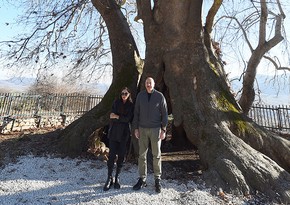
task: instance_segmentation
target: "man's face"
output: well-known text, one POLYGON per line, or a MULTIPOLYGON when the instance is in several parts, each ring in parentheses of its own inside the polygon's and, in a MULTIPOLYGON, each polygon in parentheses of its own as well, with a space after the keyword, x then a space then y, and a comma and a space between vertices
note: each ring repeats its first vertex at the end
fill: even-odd
POLYGON ((154 80, 151 78, 147 78, 145 82, 145 87, 148 93, 151 93, 154 88, 155 84, 154 80))

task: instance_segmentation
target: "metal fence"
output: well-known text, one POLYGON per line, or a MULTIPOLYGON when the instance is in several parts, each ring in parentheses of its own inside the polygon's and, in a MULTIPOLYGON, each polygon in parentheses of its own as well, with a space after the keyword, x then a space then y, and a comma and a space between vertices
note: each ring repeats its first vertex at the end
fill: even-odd
POLYGON ((277 106, 269 105, 260 105, 258 104, 253 106, 249 113, 249 117, 251 117, 255 122, 261 126, 274 131, 285 132, 290 132, 290 108, 289 106, 281 105, 277 106))
POLYGON ((101 101, 102 96, 96 95, 70 94, 50 94, 46 95, 32 94, 23 93, 19 94, 11 93, 0 93, 0 120, 8 116, 12 118, 31 117, 44 116, 71 115, 80 115, 86 112, 91 109, 101 101))
MULTIPOLYGON (((73 94, 55 94, 45 95, 21 93, 22 94, 4 93, 0 93, 0 121, 2 121, 6 118, 20 118, 29 117, 48 116, 71 115, 81 115, 88 111, 98 104, 101 100, 103 96, 95 95, 73 94)), ((262 105, 257 104, 253 106, 248 115, 258 124, 268 129, 283 132, 290 132, 290 107, 281 105, 280 106, 262 105)))

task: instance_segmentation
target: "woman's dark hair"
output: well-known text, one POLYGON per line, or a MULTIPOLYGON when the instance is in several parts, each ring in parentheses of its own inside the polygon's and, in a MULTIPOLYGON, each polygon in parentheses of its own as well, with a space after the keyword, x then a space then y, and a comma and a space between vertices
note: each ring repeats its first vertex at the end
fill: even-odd
POLYGON ((121 93, 124 89, 125 90, 129 93, 129 96, 127 100, 130 102, 133 102, 131 96, 131 92, 129 88, 127 87, 123 87, 121 90, 119 97, 119 99, 123 100, 122 99, 121 93))

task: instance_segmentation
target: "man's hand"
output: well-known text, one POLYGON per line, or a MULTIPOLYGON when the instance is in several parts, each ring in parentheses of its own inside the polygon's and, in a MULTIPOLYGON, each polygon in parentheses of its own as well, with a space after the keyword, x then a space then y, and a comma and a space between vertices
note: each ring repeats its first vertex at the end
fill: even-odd
POLYGON ((166 132, 165 131, 161 129, 159 138, 162 140, 164 140, 166 136, 166 132))
POLYGON ((135 132, 134 133, 136 138, 139 139, 140 138, 139 133, 139 129, 135 129, 135 132))

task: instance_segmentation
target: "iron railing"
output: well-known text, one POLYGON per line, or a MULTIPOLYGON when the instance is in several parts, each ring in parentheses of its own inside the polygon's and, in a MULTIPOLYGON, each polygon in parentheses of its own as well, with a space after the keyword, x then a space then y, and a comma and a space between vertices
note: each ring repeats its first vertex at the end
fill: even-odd
MULTIPOLYGON (((81 115, 88 111, 98 104, 101 100, 103 96, 97 95, 71 94, 49 94, 45 95, 22 93, 0 93, 0 121, 19 118, 29 117, 48 116, 71 115, 81 115)), ((282 131, 290 132, 290 107, 283 105, 276 106, 272 105, 263 105, 257 104, 252 106, 251 110, 249 112, 249 116, 258 124, 263 127, 276 131, 282 131)))
POLYGON ((34 117, 39 116, 45 116, 68 115, 81 115, 88 111, 98 104, 101 100, 103 96, 97 95, 71 94, 53 94, 41 95, 37 94, 17 93, 0 93, 0 120, 8 116, 11 118, 34 117))
POLYGON ((286 105, 281 105, 277 106, 271 105, 267 105, 255 104, 257 105, 253 105, 248 115, 250 117, 258 124, 261 126, 274 131, 285 132, 290 132, 290 107, 286 105))

